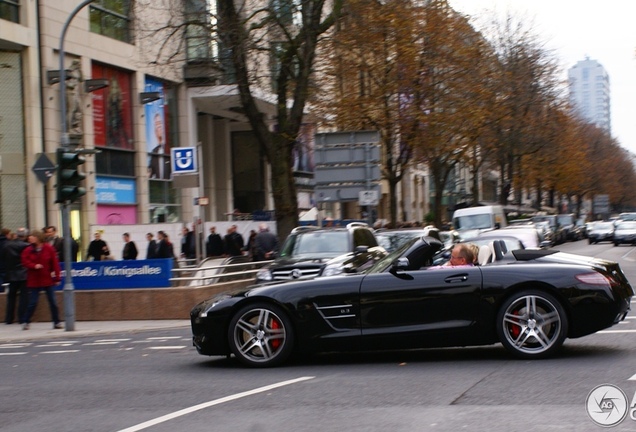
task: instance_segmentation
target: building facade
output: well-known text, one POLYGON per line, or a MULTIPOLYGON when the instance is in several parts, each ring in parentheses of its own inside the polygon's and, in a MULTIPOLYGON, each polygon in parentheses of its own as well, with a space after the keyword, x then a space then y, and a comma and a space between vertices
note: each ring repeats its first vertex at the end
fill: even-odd
POLYGON ((586 58, 569 69, 568 74, 569 94, 571 106, 581 118, 595 125, 611 134, 610 87, 610 82, 609 75, 601 64, 595 60, 586 58))
MULTIPOLYGON (((204 14, 208 18, 213 2, 204 1, 163 2, 120 0, 115 1, 95 0, 71 15, 82 2, 78 0, 0 0, 0 226, 15 229, 20 226, 39 227, 61 224, 61 210, 56 198, 54 169, 47 170, 43 180, 32 168, 44 156, 54 166, 56 150, 68 142, 72 148, 85 149, 86 195, 71 207, 70 223, 73 236, 83 243, 83 251, 90 240, 91 226, 189 223, 196 221, 227 221, 243 214, 247 218, 271 219, 273 207, 268 166, 241 111, 239 95, 229 73, 216 74, 223 59, 223 49, 210 41, 211 35, 188 29, 183 39, 168 46, 162 43, 176 15, 182 23, 189 15, 204 14), (172 173, 171 149, 192 148, 199 160, 199 171, 194 175, 177 176, 172 173), (61 119, 61 86, 59 81, 62 28, 71 17, 63 44, 65 75, 65 118, 61 119), (159 64, 160 51, 173 53, 171 61, 159 64), (64 128, 67 132, 67 141, 61 136, 64 128)), ((306 125, 296 153, 300 209, 312 207, 312 125, 306 125)), ((265 91, 257 100, 264 115, 274 118, 274 105, 265 91)))

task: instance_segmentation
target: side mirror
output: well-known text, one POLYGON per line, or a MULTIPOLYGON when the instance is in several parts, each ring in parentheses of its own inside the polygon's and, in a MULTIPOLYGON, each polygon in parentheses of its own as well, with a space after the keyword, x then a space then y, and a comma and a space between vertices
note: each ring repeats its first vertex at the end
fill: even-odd
POLYGON ((359 245, 361 246, 356 246, 354 253, 355 255, 359 254, 366 253, 368 252, 369 246, 363 245, 359 245))
POLYGON ((396 271, 399 270, 406 270, 410 267, 410 262, 408 258, 404 257, 400 257, 392 263, 392 270, 396 271))

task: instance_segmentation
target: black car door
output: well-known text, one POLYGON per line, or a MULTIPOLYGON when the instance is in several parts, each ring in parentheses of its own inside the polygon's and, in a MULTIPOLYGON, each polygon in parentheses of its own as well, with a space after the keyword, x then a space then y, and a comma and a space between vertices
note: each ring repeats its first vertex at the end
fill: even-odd
POLYGON ((370 342, 378 342, 382 339, 382 349, 390 348, 417 347, 429 345, 440 345, 439 338, 466 337, 472 329, 477 314, 483 274, 478 266, 463 266, 461 267, 427 267, 416 270, 401 270, 367 275, 361 283, 360 300, 361 326, 363 338, 370 342))

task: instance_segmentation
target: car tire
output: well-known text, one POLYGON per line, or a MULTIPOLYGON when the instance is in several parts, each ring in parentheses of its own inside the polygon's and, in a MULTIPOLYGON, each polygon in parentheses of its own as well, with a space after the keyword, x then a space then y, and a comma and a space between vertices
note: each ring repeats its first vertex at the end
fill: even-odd
POLYGON ((282 309, 276 305, 264 303, 254 303, 241 309, 232 317, 228 330, 228 339, 231 350, 238 360, 245 365, 253 367, 270 367, 280 365, 289 357, 293 349, 294 333, 291 321, 282 309))
POLYGON ((567 316, 563 307, 555 297, 545 292, 537 290, 526 290, 514 294, 502 304, 497 315, 496 327, 499 340, 506 349, 516 357, 526 359, 546 358, 557 352, 561 347, 567 335, 568 329, 567 316))
POLYGON ((619 246, 619 243, 615 242, 614 243, 615 248, 617 246, 619 246))

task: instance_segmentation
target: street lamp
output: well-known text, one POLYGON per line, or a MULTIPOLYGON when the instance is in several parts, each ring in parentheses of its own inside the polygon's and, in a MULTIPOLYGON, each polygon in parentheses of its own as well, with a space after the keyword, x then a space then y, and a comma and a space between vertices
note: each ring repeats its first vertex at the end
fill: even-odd
MULTIPOLYGON (((64 266, 65 274, 63 291, 64 303, 65 325, 65 331, 75 331, 75 314, 74 287, 71 272, 71 263, 72 243, 70 227, 70 202, 67 200, 61 203, 62 207, 62 223, 64 243, 64 266)), ((85 0, 73 10, 62 27, 59 50, 59 72, 60 94, 61 146, 63 150, 69 150, 70 145, 66 119, 67 115, 66 110, 66 71, 64 65, 65 54, 64 47, 65 36, 71 21, 81 9, 95 0, 85 0)))

